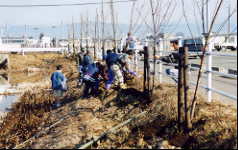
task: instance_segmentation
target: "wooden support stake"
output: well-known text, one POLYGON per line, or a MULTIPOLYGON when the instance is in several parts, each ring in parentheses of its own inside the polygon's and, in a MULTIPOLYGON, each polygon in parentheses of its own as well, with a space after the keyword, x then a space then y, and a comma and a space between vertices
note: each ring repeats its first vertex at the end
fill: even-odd
POLYGON ((179 51, 179 57, 178 70, 179 68, 178 73, 179 71, 178 80, 178 126, 181 131, 181 125, 183 121, 182 117, 183 118, 184 118, 183 111, 183 99, 184 91, 183 82, 184 84, 183 79, 184 79, 183 66, 183 48, 180 48, 179 51))
POLYGON ((189 97, 188 99, 189 87, 189 68, 188 64, 189 66, 188 57, 188 47, 185 47, 184 49, 184 53, 183 53, 184 55, 183 60, 184 58, 183 68, 184 80, 183 84, 184 82, 184 109, 185 115, 186 127, 186 131, 190 131, 188 130, 192 128, 192 126, 190 116, 189 97))
POLYGON ((149 99, 150 97, 150 75, 149 60, 149 54, 148 47, 145 46, 144 49, 144 92, 148 97, 149 99))
POLYGON ((105 41, 104 37, 105 31, 105 24, 104 9, 104 1, 102 0, 102 8, 101 12, 102 10, 101 14, 101 18, 102 26, 101 24, 102 29, 101 33, 102 31, 102 58, 104 58, 105 52, 105 41))
POLYGON ((151 95, 152 94, 151 91, 151 87, 150 78, 151 80, 150 75, 150 67, 149 58, 150 54, 148 48, 147 49, 147 57, 146 61, 147 67, 147 87, 149 94, 148 92, 149 96, 149 99, 151 95))
POLYGON ((144 47, 144 78, 143 82, 144 80, 143 84, 143 88, 144 94, 146 91, 146 86, 147 72, 146 59, 146 50, 147 52, 146 47, 144 47))

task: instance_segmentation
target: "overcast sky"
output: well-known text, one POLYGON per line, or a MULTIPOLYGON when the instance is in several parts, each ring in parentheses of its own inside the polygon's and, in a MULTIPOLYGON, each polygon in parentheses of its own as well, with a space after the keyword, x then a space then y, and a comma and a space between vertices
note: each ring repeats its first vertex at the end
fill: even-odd
MULTIPOLYGON (((52 7, 44 7, 22 8, 0 8, 0 26, 9 25, 58 25, 62 23, 71 23, 73 17, 76 22, 80 22, 80 16, 82 13, 85 17, 88 12, 89 16, 89 20, 94 21, 95 18, 96 10, 101 11, 101 5, 91 5, 89 6, 74 6, 52 7)), ((66 4, 92 2, 101 2, 101 0, 0 0, 0 5, 24 5, 51 4, 66 4)), ((136 23, 145 23, 145 19, 150 26, 152 24, 150 23, 151 17, 151 13, 149 0, 137 0, 135 7, 138 10, 134 12, 135 19, 139 15, 139 11, 142 19, 137 21, 136 23)), ((114 5, 117 16, 118 23, 129 24, 130 20, 131 9, 133 2, 127 3, 117 3, 114 5)), ((196 10, 195 1, 201 2, 201 0, 184 0, 185 2, 186 15, 187 15, 189 23, 194 24, 198 24, 201 28, 201 20, 199 16, 198 10, 196 10)), ((172 25, 176 25, 176 23, 185 23, 182 12, 181 0, 173 0, 173 8, 174 12, 171 16, 169 21, 172 25)), ((231 11, 237 8, 237 0, 225 0, 225 3, 223 3, 222 10, 220 11, 217 23, 224 21, 227 16, 228 8, 229 3, 231 3, 231 11)), ((210 17, 213 15, 215 6, 216 6, 218 0, 209 0, 209 12, 210 17)), ((105 7, 106 22, 110 22, 110 11, 108 3, 105 7)), ((162 12, 166 11, 168 0, 159 0, 162 2, 160 8, 162 12)), ((232 24, 237 26, 237 11, 231 20, 232 24)), ((103 1, 107 2, 110 0, 105 0, 103 1)), ((156 0, 154 1, 160 1, 156 0)))

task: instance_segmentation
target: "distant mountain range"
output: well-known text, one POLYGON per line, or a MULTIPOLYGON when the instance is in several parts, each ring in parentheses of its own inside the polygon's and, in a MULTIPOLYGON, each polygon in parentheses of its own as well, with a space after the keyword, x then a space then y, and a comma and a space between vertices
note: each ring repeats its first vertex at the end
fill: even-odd
MULTIPOLYGON (((48 36, 59 38, 68 38, 68 32, 70 29, 72 33, 72 25, 70 24, 65 24, 63 25, 38 25, 40 26, 34 25, 10 25, 0 26, 0 36, 24 36, 22 35, 30 36, 36 38, 40 37, 39 36, 41 32, 48 36)), ((181 25, 175 25, 167 26, 163 30, 163 25, 162 28, 163 32, 166 33, 178 34, 182 34, 186 36, 191 36, 191 34, 188 30, 187 26, 185 25, 179 24, 181 25)), ((141 38, 144 38, 147 34, 152 33, 146 25, 143 25, 139 26, 138 24, 138 31, 134 35, 141 38)), ((120 24, 118 25, 117 26, 117 36, 119 37, 126 36, 126 35, 129 30, 129 25, 124 24, 120 24)), ((105 36, 110 37, 112 37, 112 25, 110 24, 105 24, 105 36)), ((201 33, 201 27, 199 27, 200 29, 199 31, 197 25, 190 25, 190 27, 193 32, 193 36, 199 36, 198 32, 199 33, 201 33)), ((80 24, 76 22, 75 27, 75 36, 78 37, 80 36, 80 24)), ((89 28, 89 36, 94 36, 94 30, 95 26, 94 23, 90 23, 89 28)), ((231 32, 237 32, 237 28, 233 29, 238 26, 235 24, 231 26, 234 27, 230 29, 234 31, 231 32)), ((215 25, 214 28, 214 32, 218 30, 220 25, 215 25)), ((226 28, 228 27, 224 26, 222 31, 221 29, 221 33, 225 33, 226 28)))

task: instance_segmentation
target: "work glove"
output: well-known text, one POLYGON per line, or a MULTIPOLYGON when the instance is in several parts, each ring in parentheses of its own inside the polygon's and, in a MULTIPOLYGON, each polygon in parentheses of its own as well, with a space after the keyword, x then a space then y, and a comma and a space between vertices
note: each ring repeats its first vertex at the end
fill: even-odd
POLYGON ((133 71, 129 70, 128 72, 134 76, 137 76, 137 73, 133 71))
POLYGON ((106 90, 109 90, 111 88, 112 84, 106 84, 105 86, 106 90))

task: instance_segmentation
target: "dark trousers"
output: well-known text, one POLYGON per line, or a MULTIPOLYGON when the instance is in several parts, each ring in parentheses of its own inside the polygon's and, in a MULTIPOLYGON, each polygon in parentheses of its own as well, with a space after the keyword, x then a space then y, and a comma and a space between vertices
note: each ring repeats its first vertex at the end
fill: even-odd
POLYGON ((85 87, 83 93, 83 97, 96 96, 96 95, 98 92, 98 82, 84 81, 85 85, 85 87))

